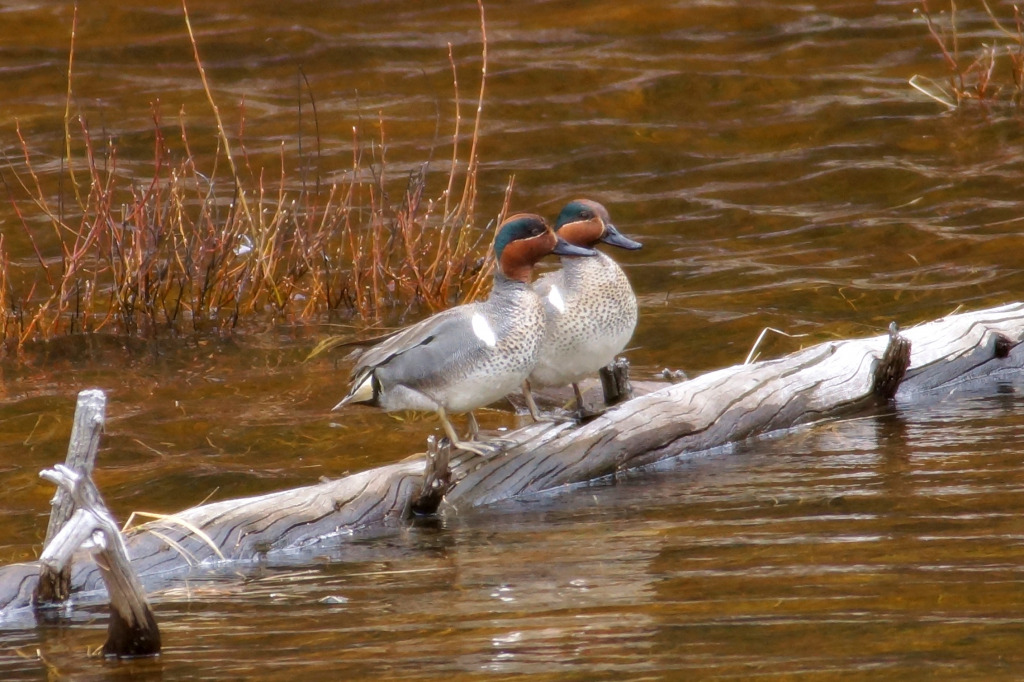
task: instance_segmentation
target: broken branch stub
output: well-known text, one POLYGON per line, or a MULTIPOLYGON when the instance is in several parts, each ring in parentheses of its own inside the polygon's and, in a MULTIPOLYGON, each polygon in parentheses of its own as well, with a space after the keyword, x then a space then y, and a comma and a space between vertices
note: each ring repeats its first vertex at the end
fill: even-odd
POLYGON ((110 616, 107 639, 102 648, 104 656, 131 657, 153 655, 160 652, 161 640, 157 623, 133 568, 123 536, 91 478, 58 463, 53 470, 43 470, 40 475, 68 493, 77 507, 71 518, 44 549, 40 559, 41 565, 53 571, 62 571, 69 569, 78 549, 83 546, 92 554, 110 599, 110 616))
POLYGON ((911 342, 899 333, 899 327, 894 320, 888 327, 889 342, 875 369, 872 392, 885 402, 893 399, 910 365, 911 351, 911 342))
POLYGON ((436 436, 432 435, 427 438, 428 448, 424 469, 423 481, 418 494, 410 501, 410 512, 414 515, 421 516, 434 514, 452 484, 450 464, 451 446, 447 438, 438 440, 436 436))
POLYGON ((623 357, 619 357, 598 371, 603 391, 605 404, 610 407, 633 398, 634 394, 629 375, 629 361, 623 357))
MULTIPOLYGON (((92 473, 105 420, 106 395, 102 390, 90 389, 79 392, 65 466, 88 477, 92 473)), ((44 565, 40 568, 40 574, 33 597, 35 603, 40 606, 51 605, 65 601, 70 596, 70 564, 58 572, 44 565)), ((59 485, 51 503, 51 513, 43 546, 49 544, 71 517, 74 510, 74 503, 70 495, 59 485)))

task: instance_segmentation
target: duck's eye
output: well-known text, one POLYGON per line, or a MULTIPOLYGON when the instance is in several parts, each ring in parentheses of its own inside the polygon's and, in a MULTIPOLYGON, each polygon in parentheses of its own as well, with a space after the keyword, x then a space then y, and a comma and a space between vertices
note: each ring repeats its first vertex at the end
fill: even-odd
POLYGON ((590 220, 594 218, 594 212, 587 210, 585 210, 580 212, 580 218, 584 220, 590 220))

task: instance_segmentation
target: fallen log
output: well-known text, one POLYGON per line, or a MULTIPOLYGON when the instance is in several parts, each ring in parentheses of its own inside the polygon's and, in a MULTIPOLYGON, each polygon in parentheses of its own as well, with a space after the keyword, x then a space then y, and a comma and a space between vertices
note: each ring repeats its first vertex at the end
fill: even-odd
MULTIPOLYGON (((503 435, 510 448, 490 458, 460 451, 452 453, 447 469, 433 474, 444 489, 444 496, 429 497, 436 484, 424 485, 425 458, 420 456, 320 484, 247 498, 206 504, 129 530, 125 539, 135 568, 146 587, 152 590, 196 570, 232 567, 338 546, 353 536, 384 532, 403 525, 419 504, 428 510, 439 501, 438 514, 458 513, 502 500, 601 479, 617 473, 833 417, 877 410, 891 399, 908 404, 925 396, 943 396, 970 382, 1018 379, 1024 367, 1024 302, 954 315, 898 333, 894 325, 886 336, 822 343, 783 357, 714 371, 687 381, 665 385, 615 406, 585 424, 537 423, 503 435)), ((39 567, 32 563, 0 568, 0 615, 28 606, 39 567)), ((80 561, 72 575, 72 592, 81 593, 101 588, 96 570, 80 561)))

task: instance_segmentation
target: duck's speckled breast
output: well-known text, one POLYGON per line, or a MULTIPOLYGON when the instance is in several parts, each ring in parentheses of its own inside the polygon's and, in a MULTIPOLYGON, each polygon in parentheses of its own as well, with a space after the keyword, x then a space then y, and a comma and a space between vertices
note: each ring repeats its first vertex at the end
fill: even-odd
POLYGON ((538 355, 537 364, 530 376, 531 382, 541 385, 563 385, 577 381, 607 364, 626 346, 636 326, 638 311, 636 298, 625 272, 609 257, 602 253, 595 257, 563 259, 563 269, 538 281, 538 292, 545 301, 545 333, 538 355), (559 307, 551 294, 552 287, 558 288, 562 303, 559 307))

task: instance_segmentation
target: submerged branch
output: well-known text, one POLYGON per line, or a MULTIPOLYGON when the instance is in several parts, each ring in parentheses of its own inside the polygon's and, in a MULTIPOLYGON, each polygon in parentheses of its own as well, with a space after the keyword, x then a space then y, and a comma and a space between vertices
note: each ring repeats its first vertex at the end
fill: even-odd
POLYGON ((58 463, 53 470, 45 470, 39 475, 56 485, 75 500, 76 510, 69 521, 45 548, 39 562, 48 569, 59 572, 67 570, 76 557, 76 552, 81 546, 95 557, 94 565, 105 584, 111 607, 107 639, 102 649, 103 655, 121 657, 147 656, 159 653, 162 641, 156 621, 134 569, 124 539, 91 478, 58 463))

